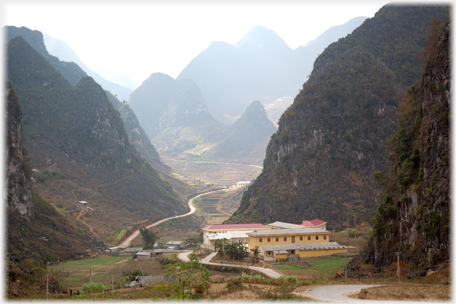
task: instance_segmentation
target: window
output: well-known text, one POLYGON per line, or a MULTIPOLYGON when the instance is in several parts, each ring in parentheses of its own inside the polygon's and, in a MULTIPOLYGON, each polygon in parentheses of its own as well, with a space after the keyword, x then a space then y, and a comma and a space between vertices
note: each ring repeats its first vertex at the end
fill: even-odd
POLYGON ((268 238, 268 242, 270 242, 270 238, 268 238))
POLYGON ((262 242, 262 238, 261 239, 260 237, 259 242, 262 242))
POLYGON ((311 240, 311 236, 308 236, 308 240, 310 241, 311 240))
POLYGON ((318 238, 320 237, 316 236, 316 240, 318 240, 318 238))
POLYGON ((280 241, 279 240, 278 236, 277 238, 276 236, 276 242, 280 241))
POLYGON ((286 242, 287 241, 287 237, 284 237, 284 241, 286 242))
POLYGON ((300 241, 304 240, 303 239, 302 235, 301 237, 300 235, 300 241))
POLYGON ((326 240, 326 235, 324 235, 324 240, 326 240))
POLYGON ((295 243, 295 236, 292 236, 291 238, 291 242, 294 243, 295 243))

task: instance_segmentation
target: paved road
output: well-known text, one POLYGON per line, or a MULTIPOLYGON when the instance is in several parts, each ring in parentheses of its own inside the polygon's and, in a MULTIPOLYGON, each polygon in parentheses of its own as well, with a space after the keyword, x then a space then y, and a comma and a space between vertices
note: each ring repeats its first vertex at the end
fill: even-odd
MULTIPOLYGON (((246 268, 258 271, 263 273, 270 277, 275 278, 279 277, 281 275, 271 269, 259 267, 251 266, 246 266, 230 264, 227 264, 213 263, 209 261, 218 253, 214 252, 209 255, 202 260, 201 263, 202 264, 218 266, 224 266, 235 267, 246 268)), ((178 258, 182 260, 183 261, 189 261, 188 256, 192 251, 188 251, 178 254, 178 258)))
MULTIPOLYGON (((226 189, 220 189, 222 190, 217 190, 204 193, 191 198, 188 200, 188 204, 190 208, 190 212, 189 212, 185 214, 167 218, 161 220, 156 222, 146 227, 148 229, 152 227, 156 226, 166 221, 173 219, 187 216, 193 214, 196 210, 196 209, 193 205, 193 199, 199 197, 212 193, 220 191, 226 191, 226 189)), ((139 230, 138 230, 133 233, 118 246, 129 246, 132 240, 136 238, 139 234, 139 230)))
POLYGON ((322 285, 320 286, 314 286, 310 287, 302 293, 311 297, 317 300, 333 302, 354 303, 382 303, 385 301, 365 300, 352 299, 345 295, 356 293, 363 289, 378 286, 380 285, 322 285))

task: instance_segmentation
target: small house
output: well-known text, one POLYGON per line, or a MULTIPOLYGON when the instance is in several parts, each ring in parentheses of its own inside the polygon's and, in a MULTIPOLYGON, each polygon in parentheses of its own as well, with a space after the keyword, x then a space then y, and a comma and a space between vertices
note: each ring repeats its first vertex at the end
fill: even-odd
POLYGON ((150 258, 151 256, 151 252, 140 251, 142 252, 137 252, 136 254, 137 260, 145 260, 150 258))
POLYGON ((178 249, 183 249, 187 248, 187 242, 183 241, 170 241, 166 243, 166 248, 164 249, 169 249, 173 248, 178 249))

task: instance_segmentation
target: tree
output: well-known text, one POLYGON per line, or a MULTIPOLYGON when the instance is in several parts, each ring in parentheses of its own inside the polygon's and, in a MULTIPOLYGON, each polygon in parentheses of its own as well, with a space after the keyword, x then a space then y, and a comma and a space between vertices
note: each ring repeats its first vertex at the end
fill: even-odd
POLYGON ((143 239, 144 249, 152 249, 155 243, 159 238, 153 231, 149 230, 145 227, 144 227, 139 230, 139 231, 143 239))
POLYGON ((214 247, 216 251, 218 247, 219 249, 220 247, 219 252, 220 256, 223 256, 223 250, 225 245, 226 247, 226 239, 224 238, 222 239, 217 239, 214 243, 214 247))
POLYGON ((259 252, 260 254, 259 247, 257 246, 255 246, 255 248, 249 250, 253 252, 253 261, 254 263, 258 263, 259 257, 259 252))
POLYGON ((167 273, 166 277, 174 277, 176 280, 176 282, 181 288, 182 295, 185 296, 187 291, 189 292, 198 285, 208 286, 209 273, 208 269, 200 264, 197 259, 195 255, 190 255, 190 262, 179 261, 176 255, 172 258, 173 263, 167 265, 167 273))

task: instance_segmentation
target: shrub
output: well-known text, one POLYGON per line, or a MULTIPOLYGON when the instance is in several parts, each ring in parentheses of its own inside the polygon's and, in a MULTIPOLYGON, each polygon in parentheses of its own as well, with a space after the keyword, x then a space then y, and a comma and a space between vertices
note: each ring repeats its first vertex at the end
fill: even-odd
POLYGON ((101 292, 105 290, 106 288, 106 286, 101 283, 92 283, 88 284, 84 283, 82 287, 83 291, 85 294, 89 294, 95 292, 101 292))

